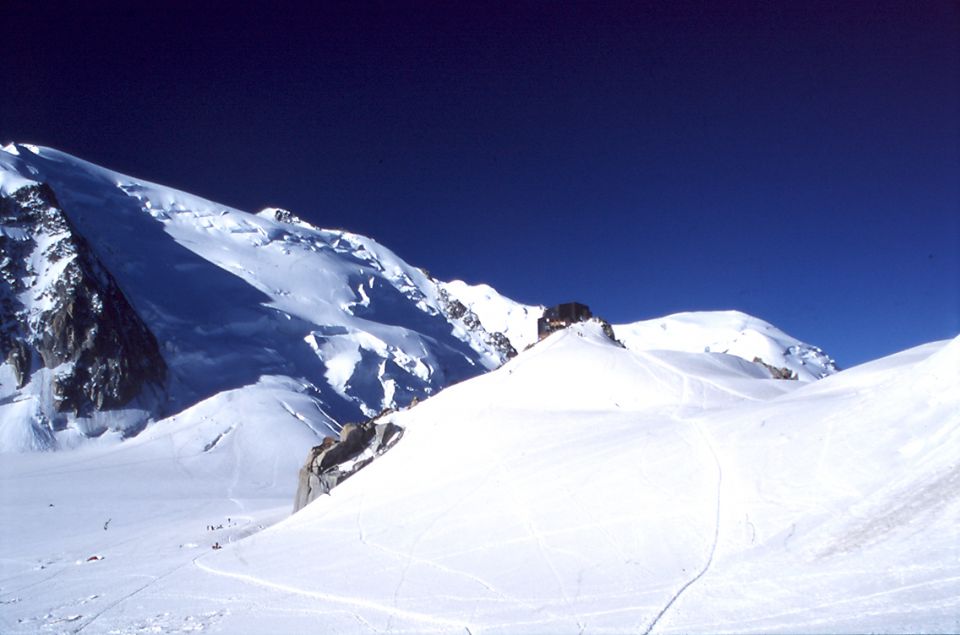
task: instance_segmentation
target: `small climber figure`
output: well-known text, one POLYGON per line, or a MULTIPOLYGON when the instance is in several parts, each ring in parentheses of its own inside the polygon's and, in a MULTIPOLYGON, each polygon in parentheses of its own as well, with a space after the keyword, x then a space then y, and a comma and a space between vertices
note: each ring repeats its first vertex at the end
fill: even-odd
POLYGON ((212 547, 213 550, 218 550, 222 549, 222 547, 219 542, 215 542, 213 546, 212 547))

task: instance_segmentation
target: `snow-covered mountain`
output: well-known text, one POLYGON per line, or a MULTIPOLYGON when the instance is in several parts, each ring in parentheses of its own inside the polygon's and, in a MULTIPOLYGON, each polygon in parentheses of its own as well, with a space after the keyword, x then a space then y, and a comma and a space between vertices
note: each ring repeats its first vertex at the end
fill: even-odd
MULTIPOLYGON (((312 405, 301 412, 279 408, 322 437, 344 425, 428 396, 450 384, 492 369, 536 342, 536 322, 545 307, 519 304, 488 286, 436 280, 371 239, 344 231, 319 229, 286 210, 269 208, 253 215, 169 188, 123 175, 48 148, 12 144, 0 150, 0 269, 5 280, 0 350, 0 451, 70 447, 87 442, 108 443, 138 433, 145 425, 228 390, 256 386, 271 376, 291 390, 290 401, 307 396, 312 405)), ((810 381, 836 370, 827 355, 757 319, 738 313, 693 313, 615 327, 617 337, 631 350, 722 351, 810 381)))
POLYGON ((342 425, 435 393, 445 386, 496 367, 515 352, 505 336, 490 330, 439 283, 371 239, 347 232, 317 229, 284 210, 269 209, 255 215, 107 170, 52 149, 13 144, 0 151, 4 288, 2 358, 0 369, 0 451, 70 446, 91 437, 105 443, 139 431, 147 420, 169 415, 224 391, 255 385, 266 376, 295 378, 296 394, 311 396, 312 407, 291 414, 322 436, 342 425), (114 367, 125 369, 133 358, 144 365, 140 378, 91 370, 87 353, 105 348, 81 342, 109 332, 119 339, 114 367), (52 291, 74 269, 78 280, 100 282, 102 288, 79 284, 88 300, 78 304, 70 294, 52 291), (82 304, 87 315, 85 331, 75 335, 49 315, 71 314, 82 304), (64 399, 59 387, 71 376, 87 398, 79 405, 64 399), (59 356, 50 355, 43 341, 62 338, 81 340, 59 356), (110 382, 123 384, 111 400, 95 399, 110 382))
POLYGON ((635 351, 650 350, 669 350, 685 352, 724 353, 734 355, 751 362, 761 363, 772 370, 785 369, 792 376, 802 381, 813 381, 836 373, 838 369, 833 359, 818 347, 802 342, 764 321, 738 311, 711 311, 679 313, 655 319, 614 326, 616 337, 628 348, 635 351))

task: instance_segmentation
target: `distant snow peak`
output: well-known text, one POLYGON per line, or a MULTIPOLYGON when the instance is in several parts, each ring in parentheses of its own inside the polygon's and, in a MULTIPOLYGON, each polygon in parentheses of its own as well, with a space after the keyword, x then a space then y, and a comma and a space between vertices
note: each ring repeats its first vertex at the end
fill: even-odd
POLYGON ((520 352, 537 340, 537 322, 544 310, 544 306, 530 306, 521 304, 502 295, 487 284, 470 285, 460 279, 449 282, 438 282, 439 286, 452 298, 456 300, 477 317, 488 332, 501 334, 509 340, 511 347, 520 352))
POLYGON ((767 322, 739 311, 707 311, 679 313, 651 320, 613 326, 618 338, 631 350, 669 350, 729 354, 750 361, 759 359, 767 366, 792 372, 802 381, 812 381, 839 372, 834 360, 817 347, 805 343, 783 332, 767 322))

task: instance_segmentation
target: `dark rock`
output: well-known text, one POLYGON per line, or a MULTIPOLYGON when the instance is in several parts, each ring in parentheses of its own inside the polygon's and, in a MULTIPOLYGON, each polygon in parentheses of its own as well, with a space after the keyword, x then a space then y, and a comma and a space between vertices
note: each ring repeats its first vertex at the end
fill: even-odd
POLYGON ((327 494, 340 483, 353 475, 395 445, 402 436, 404 429, 390 422, 376 423, 376 418, 360 424, 347 424, 342 428, 339 440, 327 436, 320 445, 311 448, 304 466, 300 469, 298 486, 293 509, 294 513, 323 494, 327 494))
POLYGON ((502 361, 515 357, 518 353, 504 333, 487 331, 476 314, 458 300, 452 296, 440 286, 439 291, 440 306, 444 316, 449 320, 456 320, 461 322, 467 329, 477 333, 483 338, 485 342, 497 351, 502 361))
POLYGON ((768 370, 774 379, 791 380, 797 380, 798 376, 796 372, 786 367, 779 368, 765 362, 759 357, 754 357, 753 362, 761 365, 768 370))
POLYGON ((34 353, 42 367, 59 369, 52 380, 55 410, 85 416, 95 411, 115 409, 129 403, 150 384, 159 390, 165 380, 166 368, 156 340, 125 297, 111 274, 105 269, 88 244, 74 229, 61 208, 51 188, 41 184, 20 188, 10 197, 0 197, 0 220, 13 232, 0 238, 0 275, 8 282, 10 291, 0 299, 0 354, 13 366, 20 388, 27 383, 34 368, 34 353), (17 298, 26 294, 34 303, 27 306, 17 298), (37 261, 47 270, 33 270, 37 261), (45 245, 42 255, 35 253, 42 247, 41 236, 45 245))
POLYGON ((17 388, 23 388, 28 381, 31 373, 32 361, 32 356, 31 352, 24 341, 20 340, 16 340, 9 343, 9 349, 6 359, 13 369, 17 383, 17 388))
POLYGON ((599 322, 602 330, 607 337, 622 348, 626 348, 624 344, 616 337, 615 332, 611 324, 606 320, 595 316, 594 319, 599 322))

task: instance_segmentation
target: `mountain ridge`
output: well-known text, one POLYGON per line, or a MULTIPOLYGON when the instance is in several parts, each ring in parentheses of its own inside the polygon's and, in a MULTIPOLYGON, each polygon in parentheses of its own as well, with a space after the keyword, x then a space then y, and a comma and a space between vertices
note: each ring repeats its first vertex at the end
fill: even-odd
MULTIPOLYGON (((157 341, 166 376, 162 399, 143 409, 137 421, 89 425, 76 416, 59 416, 59 431, 21 411, 14 417, 9 404, 33 398, 36 411, 52 409, 44 388, 26 396, 7 379, 0 386, 0 422, 8 430, 0 450, 57 447, 63 429, 71 428, 71 445, 86 436, 103 443, 140 429, 143 424, 183 410, 220 392, 259 384, 262 377, 285 376, 298 380, 317 403, 309 429, 334 434, 342 424, 371 417, 384 409, 401 407, 435 393, 446 386, 495 368, 536 341, 536 321, 545 307, 523 305, 505 297, 489 286, 438 280, 406 262, 373 239, 346 231, 321 229, 285 209, 267 208, 253 214, 101 167, 53 149, 13 143, 0 150, 0 194, 6 198, 40 181, 56 193, 66 219, 114 279, 135 313, 157 341), (32 426, 35 435, 9 428, 32 426)), ((690 338, 652 338, 643 323, 615 326, 616 334, 635 350, 705 348, 730 349, 729 342, 753 338, 754 343, 736 348, 747 361, 787 368, 807 381, 832 371, 827 363, 808 373, 802 357, 786 354, 792 345, 802 352, 817 350, 755 318, 744 315, 730 323, 717 324, 690 338)), ((681 330, 676 315, 660 319, 660 329, 681 330)))

